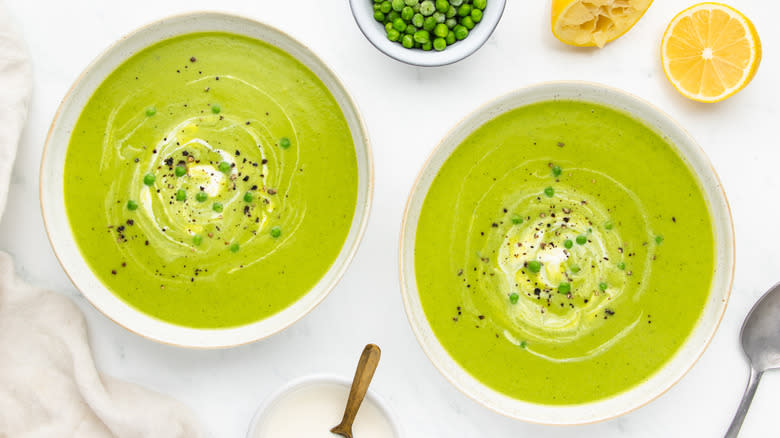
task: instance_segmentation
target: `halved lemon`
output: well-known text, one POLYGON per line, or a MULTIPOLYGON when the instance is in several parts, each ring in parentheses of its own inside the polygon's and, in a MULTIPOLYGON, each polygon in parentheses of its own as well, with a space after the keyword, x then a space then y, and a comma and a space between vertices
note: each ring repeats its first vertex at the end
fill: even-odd
POLYGON ((651 5, 653 0, 552 0, 552 31, 556 38, 567 44, 584 47, 591 46, 604 47, 607 43, 616 39, 624 34, 635 25, 651 5))
POLYGON ((670 23, 664 35, 661 47, 661 56, 664 70, 669 80, 677 90, 685 96, 696 101, 709 103, 721 101, 733 95, 745 87, 755 75, 761 60, 762 52, 759 36, 752 22, 740 12, 729 6, 718 3, 707 2, 696 5, 681 12, 670 23))

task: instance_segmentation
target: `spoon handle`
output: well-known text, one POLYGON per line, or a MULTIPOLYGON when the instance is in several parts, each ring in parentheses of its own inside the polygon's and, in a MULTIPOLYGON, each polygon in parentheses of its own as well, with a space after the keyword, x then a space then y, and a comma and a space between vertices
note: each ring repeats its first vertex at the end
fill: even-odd
POLYGON ((763 371, 758 371, 751 367, 750 378, 744 395, 733 420, 724 438, 736 438, 742 425, 754 396, 763 373, 763 371))
POLYGON ((340 426, 347 428, 350 432, 359 408, 364 398, 379 362, 381 353, 380 348, 374 344, 367 344, 361 355, 354 377, 344 414, 341 424, 333 429, 337 429, 340 426))

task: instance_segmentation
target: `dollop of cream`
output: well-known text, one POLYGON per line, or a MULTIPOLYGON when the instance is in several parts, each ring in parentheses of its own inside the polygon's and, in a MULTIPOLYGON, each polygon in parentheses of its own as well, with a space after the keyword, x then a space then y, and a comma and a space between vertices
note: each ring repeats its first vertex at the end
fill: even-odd
MULTIPOLYGON (((652 255, 646 251, 639 257, 629 251, 636 242, 627 243, 623 235, 624 226, 631 227, 633 233, 639 228, 643 240, 650 241, 653 235, 642 203, 630 190, 608 176, 589 169, 566 167, 566 172, 580 174, 578 180, 600 179, 609 183, 610 189, 618 191, 628 201, 619 208, 629 209, 635 224, 612 223, 611 206, 602 205, 598 196, 560 182, 554 182, 552 197, 545 193, 545 186, 523 185, 509 195, 503 194, 506 207, 501 215, 485 211, 481 201, 477 203, 471 225, 466 236, 467 251, 460 265, 466 266, 475 254, 478 261, 477 267, 465 270, 469 287, 463 295, 463 301, 468 311, 478 315, 490 315, 490 323, 496 324, 507 341, 551 361, 576 361, 597 355, 630 331, 642 315, 636 306, 615 307, 616 302, 637 300, 644 290, 650 273, 652 255), (599 330, 617 311, 630 323, 607 339, 590 335, 599 330), (481 227, 476 218, 492 217, 497 217, 489 228, 481 227), (581 343, 582 349, 556 348, 568 343, 581 343), (475 304, 472 294, 481 294, 480 306, 475 304), (573 356, 571 351, 587 351, 583 356, 573 356)), ((493 187, 488 188, 483 199, 490 198, 504 184, 498 179, 493 187)))

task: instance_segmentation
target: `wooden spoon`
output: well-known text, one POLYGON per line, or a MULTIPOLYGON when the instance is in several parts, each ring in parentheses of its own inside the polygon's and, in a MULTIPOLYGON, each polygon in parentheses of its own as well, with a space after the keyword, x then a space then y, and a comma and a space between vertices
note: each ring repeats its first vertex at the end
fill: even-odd
POLYGON ((353 380, 345 410, 341 423, 330 430, 331 432, 342 436, 346 438, 353 438, 352 430, 352 426, 360 406, 364 398, 378 364, 381 354, 380 348, 374 344, 367 344, 361 355, 353 380))

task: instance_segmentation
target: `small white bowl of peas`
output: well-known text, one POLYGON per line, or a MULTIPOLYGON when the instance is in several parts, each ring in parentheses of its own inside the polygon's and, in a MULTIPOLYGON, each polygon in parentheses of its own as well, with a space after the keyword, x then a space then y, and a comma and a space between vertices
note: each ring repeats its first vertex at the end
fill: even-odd
POLYGON ((501 17, 507 0, 350 0, 350 5, 355 19, 361 31, 376 48, 394 59, 416 66, 440 66, 454 63, 471 55, 485 43, 493 32, 501 17))

